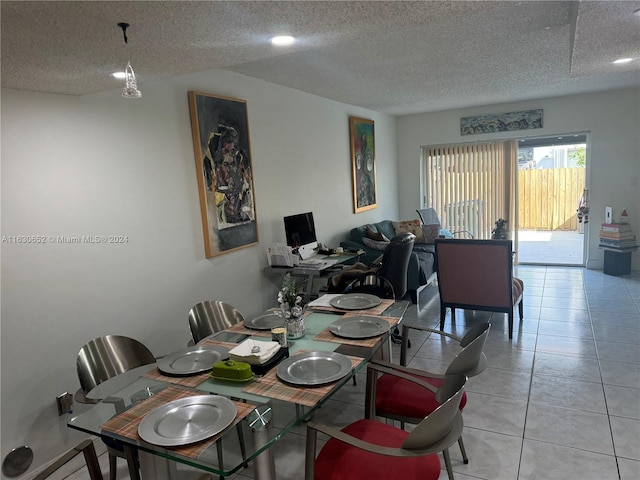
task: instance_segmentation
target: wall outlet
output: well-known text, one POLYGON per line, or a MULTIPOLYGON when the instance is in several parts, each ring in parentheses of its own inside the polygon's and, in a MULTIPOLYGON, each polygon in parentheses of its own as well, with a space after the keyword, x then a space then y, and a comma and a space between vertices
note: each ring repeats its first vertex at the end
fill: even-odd
POLYGON ((613 214, 612 207, 606 207, 605 210, 605 222, 603 223, 613 223, 613 214))
POLYGON ((56 397, 56 402, 58 411, 58 415, 61 416, 67 413, 71 413, 73 406, 73 395, 67 392, 65 392, 56 397))

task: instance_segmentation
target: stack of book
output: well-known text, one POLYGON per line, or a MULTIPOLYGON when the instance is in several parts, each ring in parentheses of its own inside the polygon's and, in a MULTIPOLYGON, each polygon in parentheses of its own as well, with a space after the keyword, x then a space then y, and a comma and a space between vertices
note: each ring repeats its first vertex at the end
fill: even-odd
POLYGON ((637 248, 636 237, 630 225, 628 224, 602 223, 599 235, 600 247, 610 248, 623 250, 628 249, 633 249, 637 248))

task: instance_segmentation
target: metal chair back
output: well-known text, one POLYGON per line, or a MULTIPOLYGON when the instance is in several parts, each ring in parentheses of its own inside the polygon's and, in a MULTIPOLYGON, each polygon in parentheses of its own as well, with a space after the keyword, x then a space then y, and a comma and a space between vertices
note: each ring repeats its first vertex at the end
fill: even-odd
POLYGON ((82 347, 78 354, 76 362, 77 366, 77 373, 82 390, 85 394, 106 380, 135 368, 155 362, 155 357, 149 349, 137 340, 128 337, 115 335, 109 335, 93 339, 82 347))
POLYGON ((443 401, 439 406, 419 423, 404 441, 402 448, 413 449, 426 447, 441 443, 445 449, 452 443, 456 442, 461 433, 462 425, 459 407, 467 377, 460 375, 447 376, 435 396, 443 401))
POLYGON ((237 323, 245 321, 243 315, 234 307, 221 301, 204 301, 191 308, 188 319, 194 343, 197 343, 204 338, 212 334, 226 329, 237 323))

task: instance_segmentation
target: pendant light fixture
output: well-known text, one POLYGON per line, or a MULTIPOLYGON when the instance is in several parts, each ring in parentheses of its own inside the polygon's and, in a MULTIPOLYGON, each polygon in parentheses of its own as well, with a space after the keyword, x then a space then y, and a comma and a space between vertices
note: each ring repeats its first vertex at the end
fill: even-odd
MULTIPOLYGON (((126 98, 141 98, 142 94, 137 87, 137 82, 134 71, 129 60, 125 69, 125 85, 122 92, 122 96, 126 98)), ((125 44, 129 43, 128 42, 128 38, 126 32, 126 30, 130 25, 127 23, 122 22, 117 24, 122 30, 125 44)))

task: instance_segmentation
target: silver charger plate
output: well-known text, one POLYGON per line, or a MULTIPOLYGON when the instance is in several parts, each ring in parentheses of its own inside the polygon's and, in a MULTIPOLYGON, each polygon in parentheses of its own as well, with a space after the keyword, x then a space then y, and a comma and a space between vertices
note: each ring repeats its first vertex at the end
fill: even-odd
POLYGON ((311 351, 290 357, 282 361, 276 370, 276 374, 280 380, 291 384, 303 386, 315 386, 330 383, 338 380, 350 373, 353 367, 351 360, 344 355, 335 352, 315 351, 311 351))
POLYGON ((334 335, 346 338, 356 339, 373 337, 381 335, 389 331, 390 325, 387 321, 379 317, 369 316, 355 316, 353 317, 341 318, 330 325, 329 329, 334 335))
POLYGON ((237 414, 237 409, 233 402, 227 398, 216 395, 198 395, 179 399, 168 403, 152 411, 143 418, 138 427, 138 432, 141 438, 148 443, 160 446, 177 446, 190 444, 210 438, 223 430, 233 422, 237 414))
POLYGON ((248 320, 244 320, 243 324, 246 328, 250 329, 259 330, 271 330, 271 328, 284 326, 285 322, 283 318, 275 312, 267 312, 256 317, 248 320))
POLYGON ((381 302, 380 298, 374 295, 362 293, 353 293, 351 294, 345 294, 332 298, 329 303, 336 308, 347 310, 359 310, 371 308, 378 306, 381 302))
POLYGON ((158 360, 157 364, 159 371, 167 375, 180 376, 194 375, 212 370, 213 366, 215 362, 229 358, 229 349, 225 347, 217 345, 205 345, 191 347, 169 355, 158 360))

